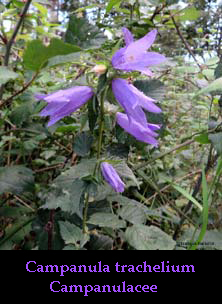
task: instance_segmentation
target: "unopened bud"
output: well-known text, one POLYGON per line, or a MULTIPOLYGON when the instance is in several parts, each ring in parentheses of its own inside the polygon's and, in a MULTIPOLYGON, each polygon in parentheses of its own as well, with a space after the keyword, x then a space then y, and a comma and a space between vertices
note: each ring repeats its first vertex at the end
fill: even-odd
POLYGON ((102 74, 106 73, 107 69, 107 67, 103 64, 99 64, 101 65, 97 65, 93 67, 92 72, 94 72, 98 75, 102 75, 102 74))

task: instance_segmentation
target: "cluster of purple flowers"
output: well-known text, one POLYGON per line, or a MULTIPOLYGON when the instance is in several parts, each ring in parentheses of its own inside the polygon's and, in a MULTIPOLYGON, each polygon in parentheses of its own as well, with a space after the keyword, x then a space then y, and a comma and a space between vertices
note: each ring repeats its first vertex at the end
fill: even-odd
MULTIPOLYGON (((147 122, 146 116, 143 110, 156 113, 160 113, 161 109, 155 105, 155 100, 147 96, 126 80, 122 78, 114 78, 112 81, 112 90, 117 101, 125 111, 126 113, 116 112, 116 121, 125 131, 133 136, 140 141, 157 146, 159 142, 155 139, 158 135, 155 131, 161 128, 159 125, 151 124, 147 122)), ((153 52, 147 52, 147 49, 150 48, 156 37, 158 31, 154 30, 135 42, 131 33, 127 28, 122 29, 125 43, 125 47, 118 50, 112 57, 112 66, 116 69, 126 71, 138 71, 146 75, 151 76, 152 72, 147 68, 153 65, 161 63, 166 59, 163 55, 153 52)), ((65 90, 61 90, 47 95, 40 94, 36 94, 35 98, 39 100, 43 99, 49 104, 40 112, 40 116, 51 116, 47 126, 52 125, 63 117, 67 116, 78 109, 90 99, 93 95, 93 88, 86 86, 77 86, 65 90)), ((115 191, 120 192, 124 191, 124 184, 113 167, 108 162, 102 162, 101 167, 102 173, 106 181, 112 186, 115 191)))

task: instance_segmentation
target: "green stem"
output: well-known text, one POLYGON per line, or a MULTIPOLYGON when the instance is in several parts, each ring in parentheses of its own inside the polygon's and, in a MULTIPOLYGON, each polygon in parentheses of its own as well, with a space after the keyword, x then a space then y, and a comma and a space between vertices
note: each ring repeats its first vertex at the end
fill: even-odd
POLYGON ((83 233, 86 234, 88 230, 86 222, 87 222, 87 216, 89 201, 89 194, 88 192, 86 193, 85 204, 83 214, 83 233))
MULTIPOLYGON (((108 85, 100 94, 100 115, 99 130, 99 134, 97 150, 97 159, 101 158, 100 157, 102 146, 102 138, 104 126, 104 103, 106 95, 108 89, 108 85)), ((83 214, 83 233, 87 233, 87 230, 88 232, 86 221, 87 223, 87 216, 89 201, 89 194, 90 193, 86 192, 85 203, 83 214)), ((93 175, 95 175, 98 164, 99 163, 97 163, 94 170, 93 175)))
POLYGON ((100 103, 100 114, 99 131, 99 136, 97 150, 97 159, 101 158, 100 157, 102 145, 102 140, 104 124, 104 102, 107 91, 107 86, 101 94, 100 103))

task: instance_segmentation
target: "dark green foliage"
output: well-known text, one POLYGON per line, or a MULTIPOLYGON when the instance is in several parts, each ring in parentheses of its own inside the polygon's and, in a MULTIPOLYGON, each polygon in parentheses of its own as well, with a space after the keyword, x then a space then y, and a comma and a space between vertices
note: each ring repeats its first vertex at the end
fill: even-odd
POLYGON ((16 194, 18 194, 24 192, 30 192, 34 190, 34 178, 33 171, 23 166, 13 166, 9 167, 0 167, 0 194, 2 194, 6 192, 10 192, 16 194))
POLYGON ((91 146, 93 142, 93 136, 88 132, 83 132, 76 135, 74 142, 73 149, 76 154, 80 156, 85 156, 89 154, 91 146))
POLYGON ((105 41, 105 37, 101 31, 95 26, 89 23, 89 22, 86 18, 82 17, 83 18, 79 18, 75 15, 73 14, 69 17, 69 21, 67 30, 65 36, 65 42, 75 45, 77 45, 82 48, 85 49, 97 48, 101 46, 101 44, 105 41))

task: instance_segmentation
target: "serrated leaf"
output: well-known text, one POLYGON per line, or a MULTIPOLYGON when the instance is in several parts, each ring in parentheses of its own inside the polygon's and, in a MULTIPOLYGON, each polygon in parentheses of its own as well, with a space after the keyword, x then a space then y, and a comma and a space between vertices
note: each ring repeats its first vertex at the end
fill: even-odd
POLYGON ((82 48, 87 49, 96 48, 100 47, 102 43, 106 40, 106 38, 99 28, 98 28, 94 25, 90 24, 88 20, 84 17, 83 18, 79 18, 75 15, 74 14, 70 16, 70 17, 67 30, 65 36, 65 41, 71 44, 77 45, 82 48))
POLYGON ((208 135, 209 139, 212 143, 218 154, 222 154, 222 132, 217 132, 219 133, 211 134, 208 135))
POLYGON ((98 235, 91 235, 90 242, 90 249, 93 250, 111 250, 113 246, 113 239, 106 235, 102 235, 100 234, 98 235))
POLYGON ((86 188, 85 185, 84 181, 78 179, 74 179, 67 184, 65 183, 61 184, 56 188, 50 192, 48 196, 45 204, 40 207, 43 209, 55 209, 60 208, 64 211, 69 213, 72 214, 76 213, 79 217, 82 217, 82 212, 81 199, 84 192, 86 188))
POLYGON ((16 79, 18 76, 18 74, 12 71, 6 67, 4 66, 0 66, 0 85, 7 83, 8 81, 12 79, 16 79))
POLYGON ((148 208, 144 205, 143 204, 136 201, 137 200, 130 199, 121 195, 113 195, 108 197, 109 201, 113 202, 117 202, 120 206, 120 208, 118 208, 117 213, 121 218, 128 221, 133 224, 143 224, 146 222, 147 218, 148 208))
POLYGON ((62 187, 73 182, 74 178, 75 179, 83 178, 90 175, 93 175, 94 169, 95 169, 96 161, 95 159, 84 159, 78 164, 72 167, 68 170, 64 172, 55 179, 54 182, 55 184, 60 186, 61 187, 62 187))
POLYGON ((79 134, 75 137, 73 148, 76 154, 80 156, 87 156, 85 155, 89 154, 91 146, 92 146, 93 140, 93 136, 88 132, 83 132, 79 134))
POLYGON ((113 166, 119 174, 121 176, 127 178, 125 179, 129 179, 133 181, 138 188, 139 188, 139 182, 138 182, 136 177, 133 172, 124 161, 122 161, 116 164, 113 164, 113 166))
POLYGON ((28 41, 27 47, 24 52, 23 59, 24 66, 25 68, 33 71, 37 71, 44 67, 48 60, 53 57, 55 56, 62 55, 66 55, 71 53, 78 52, 81 50, 78 46, 70 45, 72 44, 65 43, 61 40, 54 37, 51 41, 50 45, 48 47, 44 46, 42 42, 39 40, 33 40, 29 42, 28 41))
POLYGON ((79 247, 83 247, 85 244, 89 239, 89 235, 83 233, 81 229, 75 225, 67 221, 66 222, 60 221, 59 222, 60 232, 65 244, 72 244, 76 246, 77 248, 79 247))
POLYGON ((141 224, 137 224, 127 228, 125 234, 127 242, 133 247, 138 250, 173 250, 176 244, 176 242, 167 234, 157 227, 155 226, 146 226, 141 224))
POLYGON ((34 190, 34 180, 33 171, 23 166, 12 166, 10 167, 0 167, 0 194, 4 193, 5 192, 10 192, 16 194, 22 193, 22 192, 26 191, 30 192, 34 190))
POLYGON ((110 213, 106 213, 98 212, 99 213, 95 213, 89 218, 88 223, 91 224, 97 225, 100 227, 108 227, 116 229, 119 228, 125 228, 126 224, 124 220, 120 220, 116 215, 110 213))

